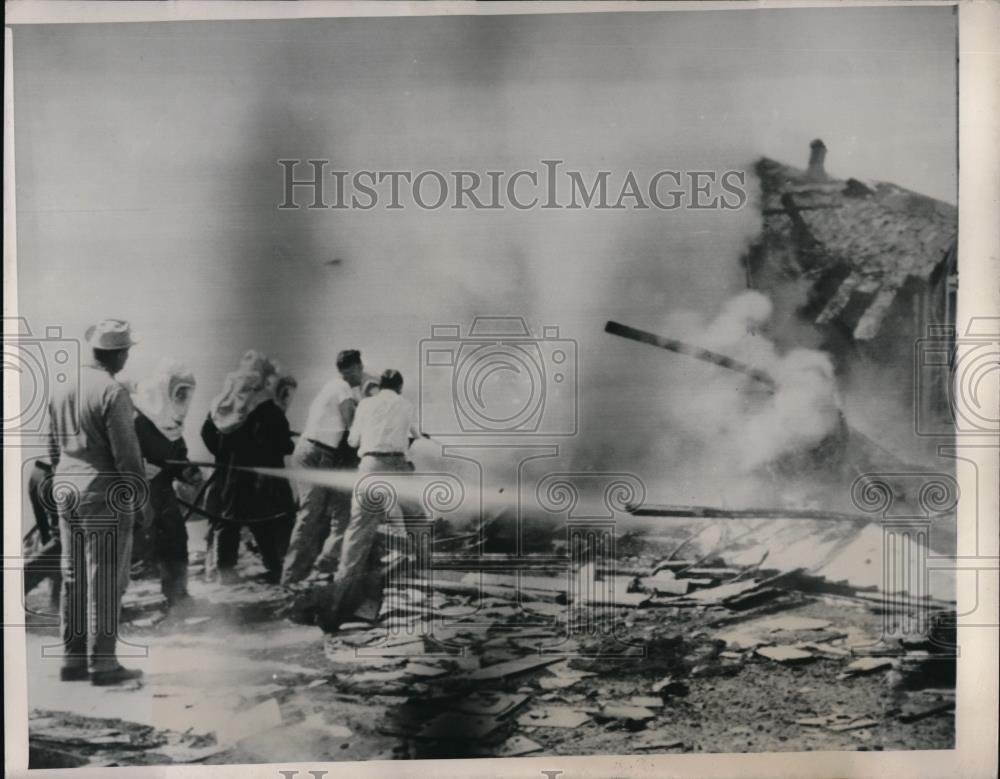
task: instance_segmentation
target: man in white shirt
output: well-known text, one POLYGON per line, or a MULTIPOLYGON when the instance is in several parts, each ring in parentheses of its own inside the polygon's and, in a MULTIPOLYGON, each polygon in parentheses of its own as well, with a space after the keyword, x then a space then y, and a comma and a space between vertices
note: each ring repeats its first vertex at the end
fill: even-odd
MULTIPOLYGON (((305 427, 292 454, 292 467, 310 469, 352 469, 356 461, 353 451, 347 445, 347 431, 351 428, 365 375, 360 352, 352 349, 339 352, 336 363, 339 375, 332 379, 323 387, 310 406, 305 427)), ((350 516, 350 494, 308 483, 298 483, 297 488, 299 499, 299 508, 282 571, 282 584, 289 585, 308 577, 314 567, 331 572, 339 557, 343 533, 350 516)))
MULTIPOLYGON (((406 455, 412 442, 421 435, 415 424, 412 404, 400 395, 404 379, 398 371, 390 369, 381 374, 378 393, 362 400, 358 406, 348 437, 349 445, 356 447, 360 455, 359 480, 371 472, 409 472, 413 469, 406 455)), ((352 496, 350 522, 344 534, 342 550, 333 583, 332 600, 323 607, 320 623, 324 630, 334 630, 344 621, 350 619, 374 589, 381 589, 381 573, 372 562, 372 551, 379 525, 386 518, 385 513, 364 505, 356 495, 352 496)))
MULTIPOLYGON (((403 379, 398 371, 390 369, 384 372, 380 379, 378 392, 362 401, 358 407, 347 440, 349 445, 358 451, 364 468, 364 458, 387 461, 401 457, 405 460, 410 444, 421 435, 415 424, 412 404, 400 395, 403 379)), ((375 463, 369 462, 368 470, 381 470, 385 469, 370 467, 375 463)))

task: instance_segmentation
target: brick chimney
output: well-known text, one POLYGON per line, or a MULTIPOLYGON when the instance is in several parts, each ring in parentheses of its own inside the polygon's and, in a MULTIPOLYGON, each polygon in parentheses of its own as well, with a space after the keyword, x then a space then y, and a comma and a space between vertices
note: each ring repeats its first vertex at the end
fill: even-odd
POLYGON ((826 147, 821 139, 815 139, 810 144, 810 154, 806 176, 807 180, 811 182, 824 182, 830 180, 824 169, 824 164, 826 153, 826 147))

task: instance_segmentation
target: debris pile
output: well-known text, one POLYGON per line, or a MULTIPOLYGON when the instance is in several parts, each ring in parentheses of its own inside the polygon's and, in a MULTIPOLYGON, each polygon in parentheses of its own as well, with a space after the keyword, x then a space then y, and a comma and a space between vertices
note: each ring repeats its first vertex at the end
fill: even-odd
POLYGON ((433 580, 410 578, 388 586, 378 618, 348 623, 332 635, 278 617, 286 596, 277 588, 251 579, 230 587, 194 582, 197 609, 169 616, 152 591, 156 584, 137 583, 128 594, 126 636, 148 641, 153 663, 165 652, 193 652, 192 662, 213 658, 213 671, 184 674, 169 655, 133 689, 110 692, 84 716, 56 712, 47 705, 30 722, 33 765, 117 764, 270 762, 287 759, 345 760, 689 751, 946 748, 954 743, 954 660, 943 647, 949 620, 938 620, 930 636, 891 640, 883 635, 878 594, 853 590, 798 572, 732 567, 720 558, 665 559, 638 544, 612 569, 584 572, 605 585, 613 600, 601 606, 577 598, 568 572, 540 567, 531 572, 435 571, 433 580), (133 696, 148 696, 151 721, 140 724, 92 718, 133 696))

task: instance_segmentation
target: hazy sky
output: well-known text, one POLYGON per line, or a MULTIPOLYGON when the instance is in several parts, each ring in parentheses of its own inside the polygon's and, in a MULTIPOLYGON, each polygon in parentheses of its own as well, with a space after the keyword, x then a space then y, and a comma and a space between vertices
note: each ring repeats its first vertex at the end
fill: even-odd
POLYGON ((344 211, 281 211, 281 158, 325 158, 341 169, 474 170, 536 168, 540 159, 557 158, 580 170, 747 169, 763 154, 804 167, 810 139, 821 136, 828 148, 827 169, 836 176, 887 180, 953 203, 956 196, 956 16, 946 6, 639 14, 16 27, 14 33, 19 305, 36 330, 57 323, 75 337, 93 320, 109 315, 130 318, 143 339, 127 372, 139 376, 166 353, 190 362, 200 382, 187 438, 192 441, 209 400, 245 348, 272 351, 298 374, 302 388, 290 418, 298 426, 339 348, 361 347, 373 369, 394 366, 415 378, 420 341, 434 323, 466 324, 473 314, 523 314, 536 327, 553 323, 579 342, 583 418, 591 420, 591 439, 628 446, 655 410, 634 357, 600 332, 607 317, 654 328, 679 306, 710 315, 743 283, 737 258, 760 222, 751 202, 740 212, 344 211), (616 413, 607 419, 608 397, 615 399, 616 413))

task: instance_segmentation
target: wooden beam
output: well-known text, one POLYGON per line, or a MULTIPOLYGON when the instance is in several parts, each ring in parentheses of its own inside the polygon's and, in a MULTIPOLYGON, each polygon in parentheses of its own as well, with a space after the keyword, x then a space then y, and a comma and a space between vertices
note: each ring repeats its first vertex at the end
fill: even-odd
POLYGON ((674 339, 662 337, 656 334, 613 321, 608 321, 605 326, 605 331, 611 334, 696 358, 746 375, 766 385, 773 391, 776 387, 776 381, 771 375, 727 356, 674 339))
POLYGON ((628 509, 632 516, 645 516, 718 519, 780 519, 820 521, 841 521, 862 524, 877 522, 879 518, 829 511, 787 508, 765 508, 733 510, 704 506, 663 505, 648 504, 628 509))

